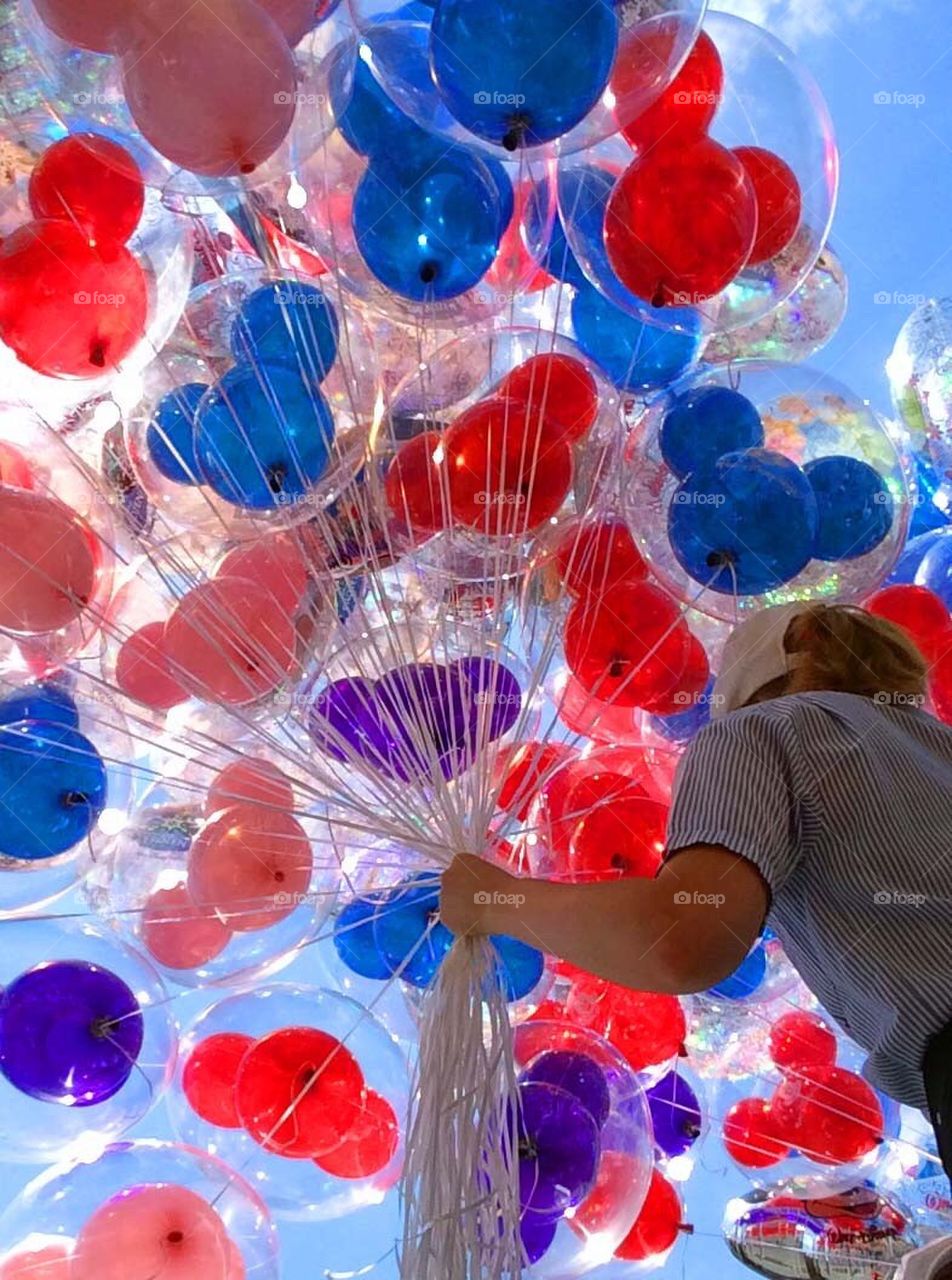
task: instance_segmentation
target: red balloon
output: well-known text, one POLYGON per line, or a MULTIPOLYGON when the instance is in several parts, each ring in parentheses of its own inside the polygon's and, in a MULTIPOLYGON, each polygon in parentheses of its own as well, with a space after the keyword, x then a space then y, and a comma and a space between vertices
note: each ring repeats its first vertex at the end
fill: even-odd
POLYGON ((233 706, 250 703, 276 689, 296 666, 294 625, 286 613, 269 606, 273 598, 258 585, 247 580, 221 577, 194 587, 182 597, 165 626, 164 646, 173 675, 194 695, 233 706))
POLYGON ((215 573, 216 578, 237 578, 256 583, 273 598, 276 606, 292 618, 299 612, 308 584, 308 555, 300 540, 288 533, 280 533, 236 546, 223 557, 215 573))
POLYGON ((730 1108, 724 1120, 723 1137, 725 1147, 729 1155, 745 1168, 766 1168, 778 1163, 790 1154, 789 1145, 780 1140, 776 1131, 776 1121, 769 1102, 764 1099, 751 1097, 740 1100, 730 1108))
POLYGON ((691 654, 691 634, 682 622, 676 602, 661 589, 645 582, 621 582, 609 598, 583 599, 574 604, 565 622, 564 647, 567 665, 586 690, 599 699, 619 706, 640 707, 650 711, 667 704, 691 654))
POLYGON ((257 5, 266 12, 278 26, 292 48, 314 27, 318 19, 319 0, 256 0, 257 5))
POLYGON ((68 135, 48 147, 32 172, 29 184, 29 202, 34 216, 39 219, 63 219, 77 226, 93 241, 112 239, 124 243, 136 231, 144 206, 144 184, 138 165, 126 149, 105 137, 90 132, 68 135))
POLYGON ((625 1238, 615 1251, 614 1257, 627 1261, 641 1261, 664 1253, 675 1243, 682 1223, 682 1207, 676 1188, 655 1169, 652 1173, 645 1201, 634 1223, 625 1238))
POLYGON ((570 441, 576 442, 582 439, 595 423, 598 413, 598 390, 593 376, 581 361, 565 354, 543 354, 528 359, 511 371, 497 387, 494 396, 511 400, 525 406, 531 418, 562 431, 570 441))
POLYGON ((641 1177, 642 1165, 638 1160, 625 1152, 604 1148, 599 1161, 595 1185, 570 1218, 565 1219, 573 1231, 583 1239, 588 1235, 599 1234, 613 1227, 621 1208, 628 1200, 632 1186, 641 1177))
POLYGON ((306 833, 296 820, 281 810, 244 804, 227 809, 208 822, 193 843, 188 858, 188 889, 197 905, 215 910, 229 928, 241 932, 264 929, 283 920, 306 900, 313 867, 313 853, 306 833))
POLYGON ((930 695, 936 716, 944 722, 952 725, 952 631, 947 636, 947 647, 945 653, 935 661, 929 676, 929 685, 930 695))
POLYGON ((76 1238, 71 1280, 153 1280, 160 1275, 164 1280, 229 1280, 230 1241, 222 1219, 200 1195, 178 1184, 140 1185, 115 1194, 89 1217, 76 1238))
POLYGON ((12 446, 0 441, 0 484, 29 490, 33 490, 33 478, 29 464, 23 454, 12 446))
POLYGON ((0 628, 23 634, 44 634, 61 629, 80 617, 93 596, 99 565, 99 543, 87 525, 67 507, 55 499, 31 491, 4 487, 0 492, 0 628))
POLYGON ((611 87, 620 105, 619 120, 622 134, 630 144, 641 152, 646 152, 659 144, 688 143, 704 135, 715 115, 723 88, 723 67, 715 44, 705 32, 701 32, 677 75, 646 110, 627 123, 623 118, 625 100, 641 86, 656 79, 660 70, 658 54, 665 55, 671 42, 662 28, 655 32, 646 32, 628 46, 623 45, 612 74, 611 87), (664 48, 654 49, 660 39, 664 41, 664 48))
POLYGON ((566 590, 575 595, 608 596, 620 582, 645 580, 648 575, 647 566, 636 546, 627 525, 618 518, 605 518, 594 522, 586 522, 569 529, 559 543, 556 555, 559 568, 566 590))
POLYGON ((554 773, 556 768, 576 754, 572 748, 560 743, 530 741, 502 747, 499 751, 493 766, 493 784, 499 787, 496 804, 498 809, 508 811, 520 821, 526 820, 533 800, 538 792, 540 780, 554 773))
POLYGON ((905 631, 928 660, 945 653, 950 621, 949 611, 942 599, 927 588, 913 585, 894 585, 878 591, 866 603, 865 608, 871 613, 895 624, 905 631))
POLYGON ((643 734, 640 712, 632 707, 605 702, 591 695, 574 676, 568 673, 557 707, 559 717, 569 729, 600 744, 623 743, 641 740, 643 734))
POLYGON ((676 996, 658 993, 638 992, 601 979, 586 976, 573 980, 566 1003, 566 1014, 572 1021, 596 1031, 610 1040, 636 1071, 671 1060, 680 1052, 686 1032, 685 1012, 676 996))
POLYGON ((293 812, 295 800, 292 784, 283 772, 269 761, 252 757, 245 757, 226 766, 217 774, 209 789, 203 808, 205 815, 210 816, 236 805, 250 805, 293 812))
POLYGON ((342 1142, 332 1150, 315 1158, 315 1163, 325 1172, 339 1178, 352 1179, 366 1178, 379 1172, 389 1164, 398 1151, 400 1135, 399 1121, 393 1109, 384 1097, 372 1090, 367 1089, 358 1105, 353 1123, 342 1142))
POLYGON ((334 1151, 354 1126, 364 1088, 363 1074, 352 1054, 341 1042, 323 1031, 306 1027, 292 1027, 276 1031, 257 1041, 241 1060, 236 1087, 237 1111, 250 1136, 267 1150, 293 1158, 314 1158, 334 1151))
POLYGON ((171 671, 168 656, 165 651, 165 624, 156 620, 138 629, 123 642, 117 655, 115 676, 117 685, 123 693, 143 704, 156 710, 166 710, 188 699, 188 692, 171 671))
POLYGON ((668 807, 646 797, 637 795, 622 795, 592 810, 577 823, 571 842, 570 865, 575 877, 582 881, 638 877, 653 878, 661 864, 668 816, 668 807))
POLYGON ((799 183, 793 170, 779 157, 770 151, 759 147, 742 147, 734 150, 734 154, 742 163, 753 187, 757 209, 757 234, 748 262, 753 265, 769 261, 785 249, 794 239, 800 223, 802 208, 802 197, 799 183))
POLYGON ((791 1070, 803 1074, 809 1074, 813 1067, 834 1066, 837 1052, 836 1035, 819 1015, 799 1010, 794 1010, 779 1017, 770 1029, 769 1048, 772 1061, 783 1071, 791 1070))
POLYGON ((91 378, 117 368, 144 335, 148 312, 147 284, 141 266, 124 245, 111 241, 91 243, 84 231, 68 222, 51 219, 24 225, 0 244, 0 337, 28 367, 48 376, 91 378))
POLYGON ((628 168, 615 187, 607 203, 604 234, 607 256, 617 276, 636 296, 655 306, 693 306, 721 292, 742 270, 753 248, 757 226, 756 199, 743 163, 727 149, 706 137, 687 145, 658 145, 628 168))
POLYGON ((447 477, 443 466, 444 442, 441 431, 432 430, 424 432, 401 445, 390 463, 385 480, 385 495, 388 506, 394 517, 416 538, 424 538, 446 527, 448 520, 448 504, 447 477))
POLYGON ((493 399, 481 401, 460 415, 444 437, 453 518, 462 524, 492 536, 523 534, 557 514, 569 491, 573 467, 571 449, 562 432, 537 421, 523 404, 506 400, 493 399))
POLYGON ((882 1138, 883 1117, 880 1103, 873 1089, 860 1077, 840 1067, 812 1067, 808 1076, 789 1075, 774 1093, 771 1103, 777 1122, 778 1135, 787 1140, 809 1158, 819 1163, 837 1165, 857 1160, 875 1147, 882 1138))
POLYGON ((219 1127, 237 1129, 243 1126, 236 1107, 235 1089, 238 1072, 243 1058, 255 1043, 252 1037, 235 1033, 219 1033, 207 1037, 198 1043, 187 1058, 183 1071, 182 1088, 192 1109, 206 1121, 219 1127))
POLYGON ((297 99, 295 62, 285 37, 274 21, 253 0, 203 0, 203 4, 187 5, 173 23, 167 18, 167 0, 139 0, 137 30, 122 50, 123 84, 127 106, 144 137, 169 161, 194 173, 216 177, 251 174, 281 146, 293 123, 297 99))
POLYGON ((171 888, 153 890, 145 904, 141 920, 141 932, 143 943, 150 955, 165 967, 177 970, 193 969, 205 965, 224 950, 233 934, 211 908, 196 905, 184 883, 171 888))
POLYGON ((33 0, 38 16, 51 31, 68 44, 102 53, 114 53, 123 35, 124 20, 128 19, 129 0, 73 0, 33 0))

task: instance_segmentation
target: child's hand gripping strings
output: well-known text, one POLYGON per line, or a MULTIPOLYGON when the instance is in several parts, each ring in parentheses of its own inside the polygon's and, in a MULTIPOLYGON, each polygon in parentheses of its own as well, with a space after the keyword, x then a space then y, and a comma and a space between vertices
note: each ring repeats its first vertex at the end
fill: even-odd
POLYGON ((461 935, 501 934, 513 937, 601 977, 638 990, 682 995, 707 990, 734 972, 749 951, 761 929, 768 906, 768 891, 754 865, 720 847, 703 845, 683 850, 663 867, 653 881, 639 878, 587 884, 573 884, 515 877, 476 855, 458 855, 442 877, 440 917, 449 929, 461 935))

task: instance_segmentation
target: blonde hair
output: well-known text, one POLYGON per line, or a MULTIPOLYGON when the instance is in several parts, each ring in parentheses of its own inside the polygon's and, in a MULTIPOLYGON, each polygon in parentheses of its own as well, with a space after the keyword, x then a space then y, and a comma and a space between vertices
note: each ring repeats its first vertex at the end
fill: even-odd
POLYGON ((911 704, 922 702, 926 693, 927 663, 909 635, 902 628, 855 606, 816 604, 794 617, 787 628, 783 643, 787 654, 796 659, 788 674, 762 687, 750 701, 757 702, 780 696, 811 691, 838 691, 872 698, 899 697, 911 704))

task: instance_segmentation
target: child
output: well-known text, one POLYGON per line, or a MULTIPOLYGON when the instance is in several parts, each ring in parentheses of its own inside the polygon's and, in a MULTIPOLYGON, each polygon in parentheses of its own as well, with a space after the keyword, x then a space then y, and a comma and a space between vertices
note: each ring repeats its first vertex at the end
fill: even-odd
POLYGON ((609 980, 640 990, 684 994, 707 990, 734 972, 768 920, 803 979, 850 1038, 869 1052, 866 1074, 876 1087, 907 1105, 929 1109, 945 1171, 952 1174, 952 732, 923 710, 926 662, 901 630, 855 607, 791 604, 759 612, 734 630, 726 646, 712 700, 712 723, 695 738, 679 766, 668 828, 666 860, 656 878, 581 884, 518 880, 479 857, 459 856, 443 876, 441 919, 456 933, 509 934, 609 980))

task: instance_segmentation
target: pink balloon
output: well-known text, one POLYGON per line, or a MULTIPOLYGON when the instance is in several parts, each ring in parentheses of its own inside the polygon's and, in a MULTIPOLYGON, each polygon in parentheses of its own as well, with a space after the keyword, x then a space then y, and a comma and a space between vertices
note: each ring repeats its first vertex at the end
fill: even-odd
POLYGON ((0 627, 20 633, 42 634, 61 629, 77 619, 91 600, 96 580, 100 546, 91 530, 73 511, 55 499, 31 491, 2 487, 0 491, 0 627))
POLYGON ((189 6, 175 22, 168 21, 166 0, 140 0, 139 19, 133 40, 122 50, 123 82, 127 105, 142 134, 162 155, 188 171, 213 177, 250 174, 278 149, 290 129, 295 111, 295 61, 280 27, 252 0, 208 0, 189 6))
POLYGON ((185 1187, 174 1185, 150 1185, 126 1189, 102 1205, 87 1221, 77 1238, 71 1280, 182 1280, 229 1280, 229 1238, 222 1221, 205 1200, 185 1187))
POLYGON ((237 1246, 233 1240, 229 1239, 229 1251, 227 1280, 246 1280, 246 1267, 242 1256, 237 1246))
POLYGON ((315 26, 318 17, 316 0, 255 0, 259 7, 268 13, 281 30, 292 48, 315 26))
POLYGON ((308 584, 308 564, 300 541, 285 533, 279 533, 237 546, 226 554, 219 565, 215 576, 220 578, 235 577, 256 582, 273 597, 277 605, 293 617, 298 611, 308 584))
POLYGON ((155 710, 166 710, 186 700, 189 693, 171 673, 164 647, 164 623, 156 621, 147 624, 130 635, 123 643, 117 656, 115 677, 117 685, 126 695, 155 710))
POLYGON ((52 32, 71 45, 103 53, 115 52, 121 42, 123 25, 129 17, 129 0, 34 0, 34 6, 39 17, 52 32))
POLYGON ((22 1251, 9 1256, 0 1263, 0 1280, 73 1280, 70 1252, 67 1246, 53 1244, 34 1251, 22 1251))
POLYGON ((152 957, 167 968, 178 970, 197 968, 207 963, 221 953, 230 941, 232 933, 212 909, 198 906, 191 897, 185 883, 172 888, 155 890, 147 899, 141 919, 141 932, 143 943, 152 957))
POLYGON ((301 825, 287 813, 251 805, 235 805, 208 823, 193 843, 188 858, 188 889, 195 903, 214 909, 231 929, 242 932, 264 929, 283 920, 306 900, 314 861, 310 843, 301 825))

